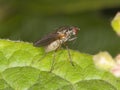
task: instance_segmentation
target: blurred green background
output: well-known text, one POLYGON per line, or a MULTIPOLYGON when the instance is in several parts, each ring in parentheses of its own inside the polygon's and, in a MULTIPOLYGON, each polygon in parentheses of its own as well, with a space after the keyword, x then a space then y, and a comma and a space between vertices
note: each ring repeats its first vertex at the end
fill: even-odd
POLYGON ((0 38, 4 39, 19 40, 31 42, 33 42, 39 39, 45 35, 50 32, 52 32, 57 28, 61 26, 70 25, 77 26, 81 29, 78 35, 78 39, 76 41, 68 43, 70 44, 69 48, 85 53, 94 54, 100 51, 108 51, 114 56, 120 52, 120 39, 112 29, 111 25, 110 24, 112 19, 119 10, 120 12, 120 0, 0 0, 0 38))

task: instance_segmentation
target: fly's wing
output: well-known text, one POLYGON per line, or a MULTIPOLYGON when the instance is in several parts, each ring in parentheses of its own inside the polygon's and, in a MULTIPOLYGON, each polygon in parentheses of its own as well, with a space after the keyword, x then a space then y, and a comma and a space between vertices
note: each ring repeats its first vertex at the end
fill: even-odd
POLYGON ((42 46, 46 46, 50 44, 52 42, 58 39, 59 37, 57 36, 60 36, 56 33, 52 33, 48 35, 39 40, 34 43, 34 46, 38 46, 36 47, 42 46))

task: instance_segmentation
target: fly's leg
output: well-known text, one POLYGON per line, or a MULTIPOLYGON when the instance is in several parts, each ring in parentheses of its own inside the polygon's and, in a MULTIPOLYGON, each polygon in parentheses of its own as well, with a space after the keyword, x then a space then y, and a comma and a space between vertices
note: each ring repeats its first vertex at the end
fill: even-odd
POLYGON ((51 65, 50 71, 51 73, 54 69, 55 62, 56 52, 54 50, 53 55, 53 57, 51 65))
POLYGON ((38 60, 38 62, 44 58, 47 54, 46 51, 43 56, 38 60))
POLYGON ((57 50, 61 48, 61 43, 60 43, 58 48, 53 52, 53 58, 50 71, 51 73, 54 69, 54 67, 56 59, 56 54, 57 50))
POLYGON ((37 62, 37 63, 41 61, 47 54, 46 51, 43 56, 38 60, 36 61, 32 61, 31 65, 32 64, 33 64, 37 62))
POLYGON ((68 47, 66 44, 64 44, 68 52, 68 54, 69 60, 72 65, 73 67, 74 65, 72 59, 69 48, 68 47))
POLYGON ((67 41, 72 41, 78 38, 76 37, 70 39, 67 41))

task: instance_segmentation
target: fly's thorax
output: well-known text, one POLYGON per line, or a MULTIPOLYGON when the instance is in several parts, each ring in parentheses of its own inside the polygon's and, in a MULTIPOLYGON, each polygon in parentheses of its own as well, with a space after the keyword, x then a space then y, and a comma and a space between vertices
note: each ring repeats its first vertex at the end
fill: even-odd
POLYGON ((59 34, 59 40, 63 41, 61 42, 65 42, 70 41, 68 40, 74 37, 76 37, 74 32, 72 31, 74 30, 62 30, 64 31, 60 31, 56 32, 59 34))
POLYGON ((59 48, 63 42, 61 41, 63 40, 58 40, 54 41, 48 45, 46 46, 45 47, 45 52, 48 52, 53 51, 59 48))
POLYGON ((71 35, 75 35, 75 33, 71 30, 65 30, 61 31, 56 32, 60 35, 66 36, 67 37, 71 35))

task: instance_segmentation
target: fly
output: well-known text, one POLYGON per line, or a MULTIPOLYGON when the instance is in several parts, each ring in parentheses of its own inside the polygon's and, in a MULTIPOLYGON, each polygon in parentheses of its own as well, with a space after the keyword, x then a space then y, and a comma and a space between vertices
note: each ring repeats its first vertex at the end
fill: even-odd
MULTIPOLYGON (((76 36, 78 32, 80 29, 78 27, 72 26, 63 26, 65 27, 61 27, 56 30, 56 31, 45 36, 39 40, 34 43, 34 46, 38 47, 43 46, 45 48, 45 52, 48 53, 49 52, 58 50, 63 44, 66 48, 67 49, 70 62, 72 65, 73 67, 74 65, 72 61, 69 49, 67 45, 66 46, 66 42, 72 41, 76 39, 77 37, 76 36)), ((55 59, 55 54, 54 57, 55 59)))

